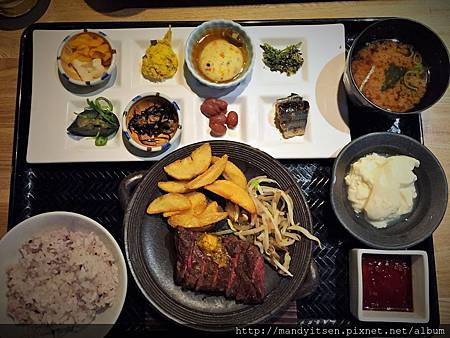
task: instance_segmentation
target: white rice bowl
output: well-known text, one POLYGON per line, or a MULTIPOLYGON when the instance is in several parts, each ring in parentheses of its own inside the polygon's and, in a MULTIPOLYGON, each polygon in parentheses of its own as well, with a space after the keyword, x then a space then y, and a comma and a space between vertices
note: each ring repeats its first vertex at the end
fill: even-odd
MULTIPOLYGON (((103 288, 115 288, 114 292, 110 293, 106 290, 101 291, 104 295, 99 298, 94 295, 98 292, 87 292, 96 286, 90 285, 82 285, 78 291, 82 291, 87 301, 95 312, 90 319, 81 313, 68 319, 67 317, 51 318, 50 322, 68 324, 72 321, 79 323, 89 322, 93 324, 111 324, 101 326, 89 325, 89 328, 96 327, 95 336, 105 335, 118 318, 124 303, 127 289, 127 275, 125 262, 120 248, 114 238, 100 224, 85 216, 68 212, 49 212, 32 217, 22 222, 9 231, 0 241, 0 293, 0 324, 13 324, 17 323, 8 315, 7 307, 8 303, 8 276, 7 272, 23 258, 19 250, 26 244, 27 252, 31 250, 33 243, 27 243, 31 238, 52 232, 56 236, 52 241, 60 242, 64 238, 62 230, 73 233, 69 245, 81 258, 75 260, 74 264, 82 262, 87 266, 87 271, 83 268, 81 273, 91 273, 95 275, 108 274, 108 263, 114 261, 111 272, 109 276, 115 275, 119 279, 110 281, 97 279, 103 288), (100 260, 95 259, 91 262, 92 256, 82 252, 83 247, 89 247, 92 254, 103 255, 100 260), (101 243, 96 243, 96 238, 100 239, 101 243), (100 327, 105 332, 98 332, 100 327), (96 311, 102 308, 100 312, 96 311)), ((80 274, 73 274, 73 267, 67 266, 67 270, 55 280, 55 285, 63 285, 64 279, 74 280, 74 278, 79 278, 80 274)), ((53 259, 56 255, 45 255, 36 247, 34 258, 40 260, 45 263, 47 259, 53 259)), ((73 304, 70 310, 70 300, 64 299, 60 301, 64 308, 61 312, 70 311, 77 307, 73 304)), ((49 294, 48 298, 50 302, 48 308, 58 309, 57 300, 49 294)), ((26 292, 29 287, 29 283, 22 285, 16 282, 14 289, 26 292)), ((14 273, 19 278, 25 272, 15 268, 14 273)), ((49 285, 38 292, 45 296, 48 291, 49 285)), ((81 336, 89 335, 85 327, 81 336)), ((31 262, 30 258, 24 257, 26 261, 31 262)), ((39 243, 45 247, 49 243, 39 243)))

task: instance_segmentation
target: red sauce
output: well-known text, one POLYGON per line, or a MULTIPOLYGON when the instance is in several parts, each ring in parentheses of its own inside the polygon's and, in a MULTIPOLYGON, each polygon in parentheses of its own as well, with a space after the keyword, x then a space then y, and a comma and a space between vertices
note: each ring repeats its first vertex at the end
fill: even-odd
POLYGON ((383 255, 363 254, 362 259, 363 283, 363 310, 380 310, 409 312, 413 312, 412 287, 411 262, 410 256, 394 255, 383 255))

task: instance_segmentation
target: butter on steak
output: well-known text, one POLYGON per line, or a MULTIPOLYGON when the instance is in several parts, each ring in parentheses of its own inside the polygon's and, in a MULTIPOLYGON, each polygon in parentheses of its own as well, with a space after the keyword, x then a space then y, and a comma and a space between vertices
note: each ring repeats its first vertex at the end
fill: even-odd
POLYGON ((309 109, 309 103, 297 94, 292 94, 285 98, 277 99, 275 106, 275 117, 274 119, 275 125, 282 134, 285 139, 291 138, 295 136, 301 136, 305 134, 305 131, 309 109))

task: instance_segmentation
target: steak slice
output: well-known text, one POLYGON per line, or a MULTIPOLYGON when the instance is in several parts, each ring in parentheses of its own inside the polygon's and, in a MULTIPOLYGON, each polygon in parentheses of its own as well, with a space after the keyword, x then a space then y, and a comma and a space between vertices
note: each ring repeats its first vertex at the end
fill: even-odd
POLYGON ((227 256, 226 263, 219 265, 214 252, 200 245, 199 240, 204 233, 183 229, 179 229, 175 237, 175 243, 177 254, 177 259, 175 273, 175 281, 184 288, 211 293, 221 293, 228 297, 244 303, 260 303, 264 300, 265 291, 264 284, 265 278, 264 261, 257 247, 232 235, 221 237, 219 242, 221 253, 227 256))
POLYGON ((186 270, 184 277, 184 282, 182 283, 186 288, 191 289, 195 289, 197 282, 205 268, 206 261, 207 259, 198 245, 195 244, 196 242, 194 241, 194 246, 193 246, 191 262, 190 269, 186 270))
POLYGON ((199 235, 198 233, 192 232, 183 236, 177 236, 175 243, 176 250, 177 254, 177 258, 176 269, 177 273, 175 275, 177 284, 181 283, 184 278, 186 271, 191 270, 192 260, 192 255, 195 243, 199 235))
POLYGON ((249 268, 244 266, 245 262, 245 254, 250 244, 248 242, 242 241, 237 238, 233 236, 234 237, 229 237, 224 240, 224 245, 225 247, 232 257, 231 274, 227 284, 226 292, 226 296, 234 299, 241 283, 243 282, 242 275, 239 271, 243 268, 249 268))
POLYGON ((243 257, 243 263, 238 266, 237 274, 239 275, 240 284, 235 297, 237 301, 245 299, 249 302, 258 303, 259 299, 264 296, 265 291, 264 278, 260 279, 265 273, 264 260, 257 248, 253 245, 249 245, 248 249, 244 255, 240 255, 243 257), (253 270, 244 269, 247 266, 253 266, 253 270))

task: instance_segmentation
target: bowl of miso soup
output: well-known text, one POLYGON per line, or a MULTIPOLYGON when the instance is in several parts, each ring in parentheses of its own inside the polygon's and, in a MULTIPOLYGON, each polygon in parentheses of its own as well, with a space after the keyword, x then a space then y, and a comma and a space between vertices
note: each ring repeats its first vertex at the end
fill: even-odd
POLYGON ((250 75, 254 61, 253 46, 250 38, 241 25, 233 21, 227 20, 212 20, 203 23, 194 29, 189 36, 186 44, 185 55, 186 65, 193 77, 202 84, 215 89, 228 88, 236 86, 243 81, 250 75))
POLYGON ((449 55, 445 45, 436 33, 422 24, 408 19, 386 19, 373 24, 368 27, 355 39, 348 53, 346 67, 343 80, 346 91, 352 103, 359 107, 374 111, 380 111, 390 114, 417 114, 427 109, 440 99, 447 89, 449 81, 449 55))

